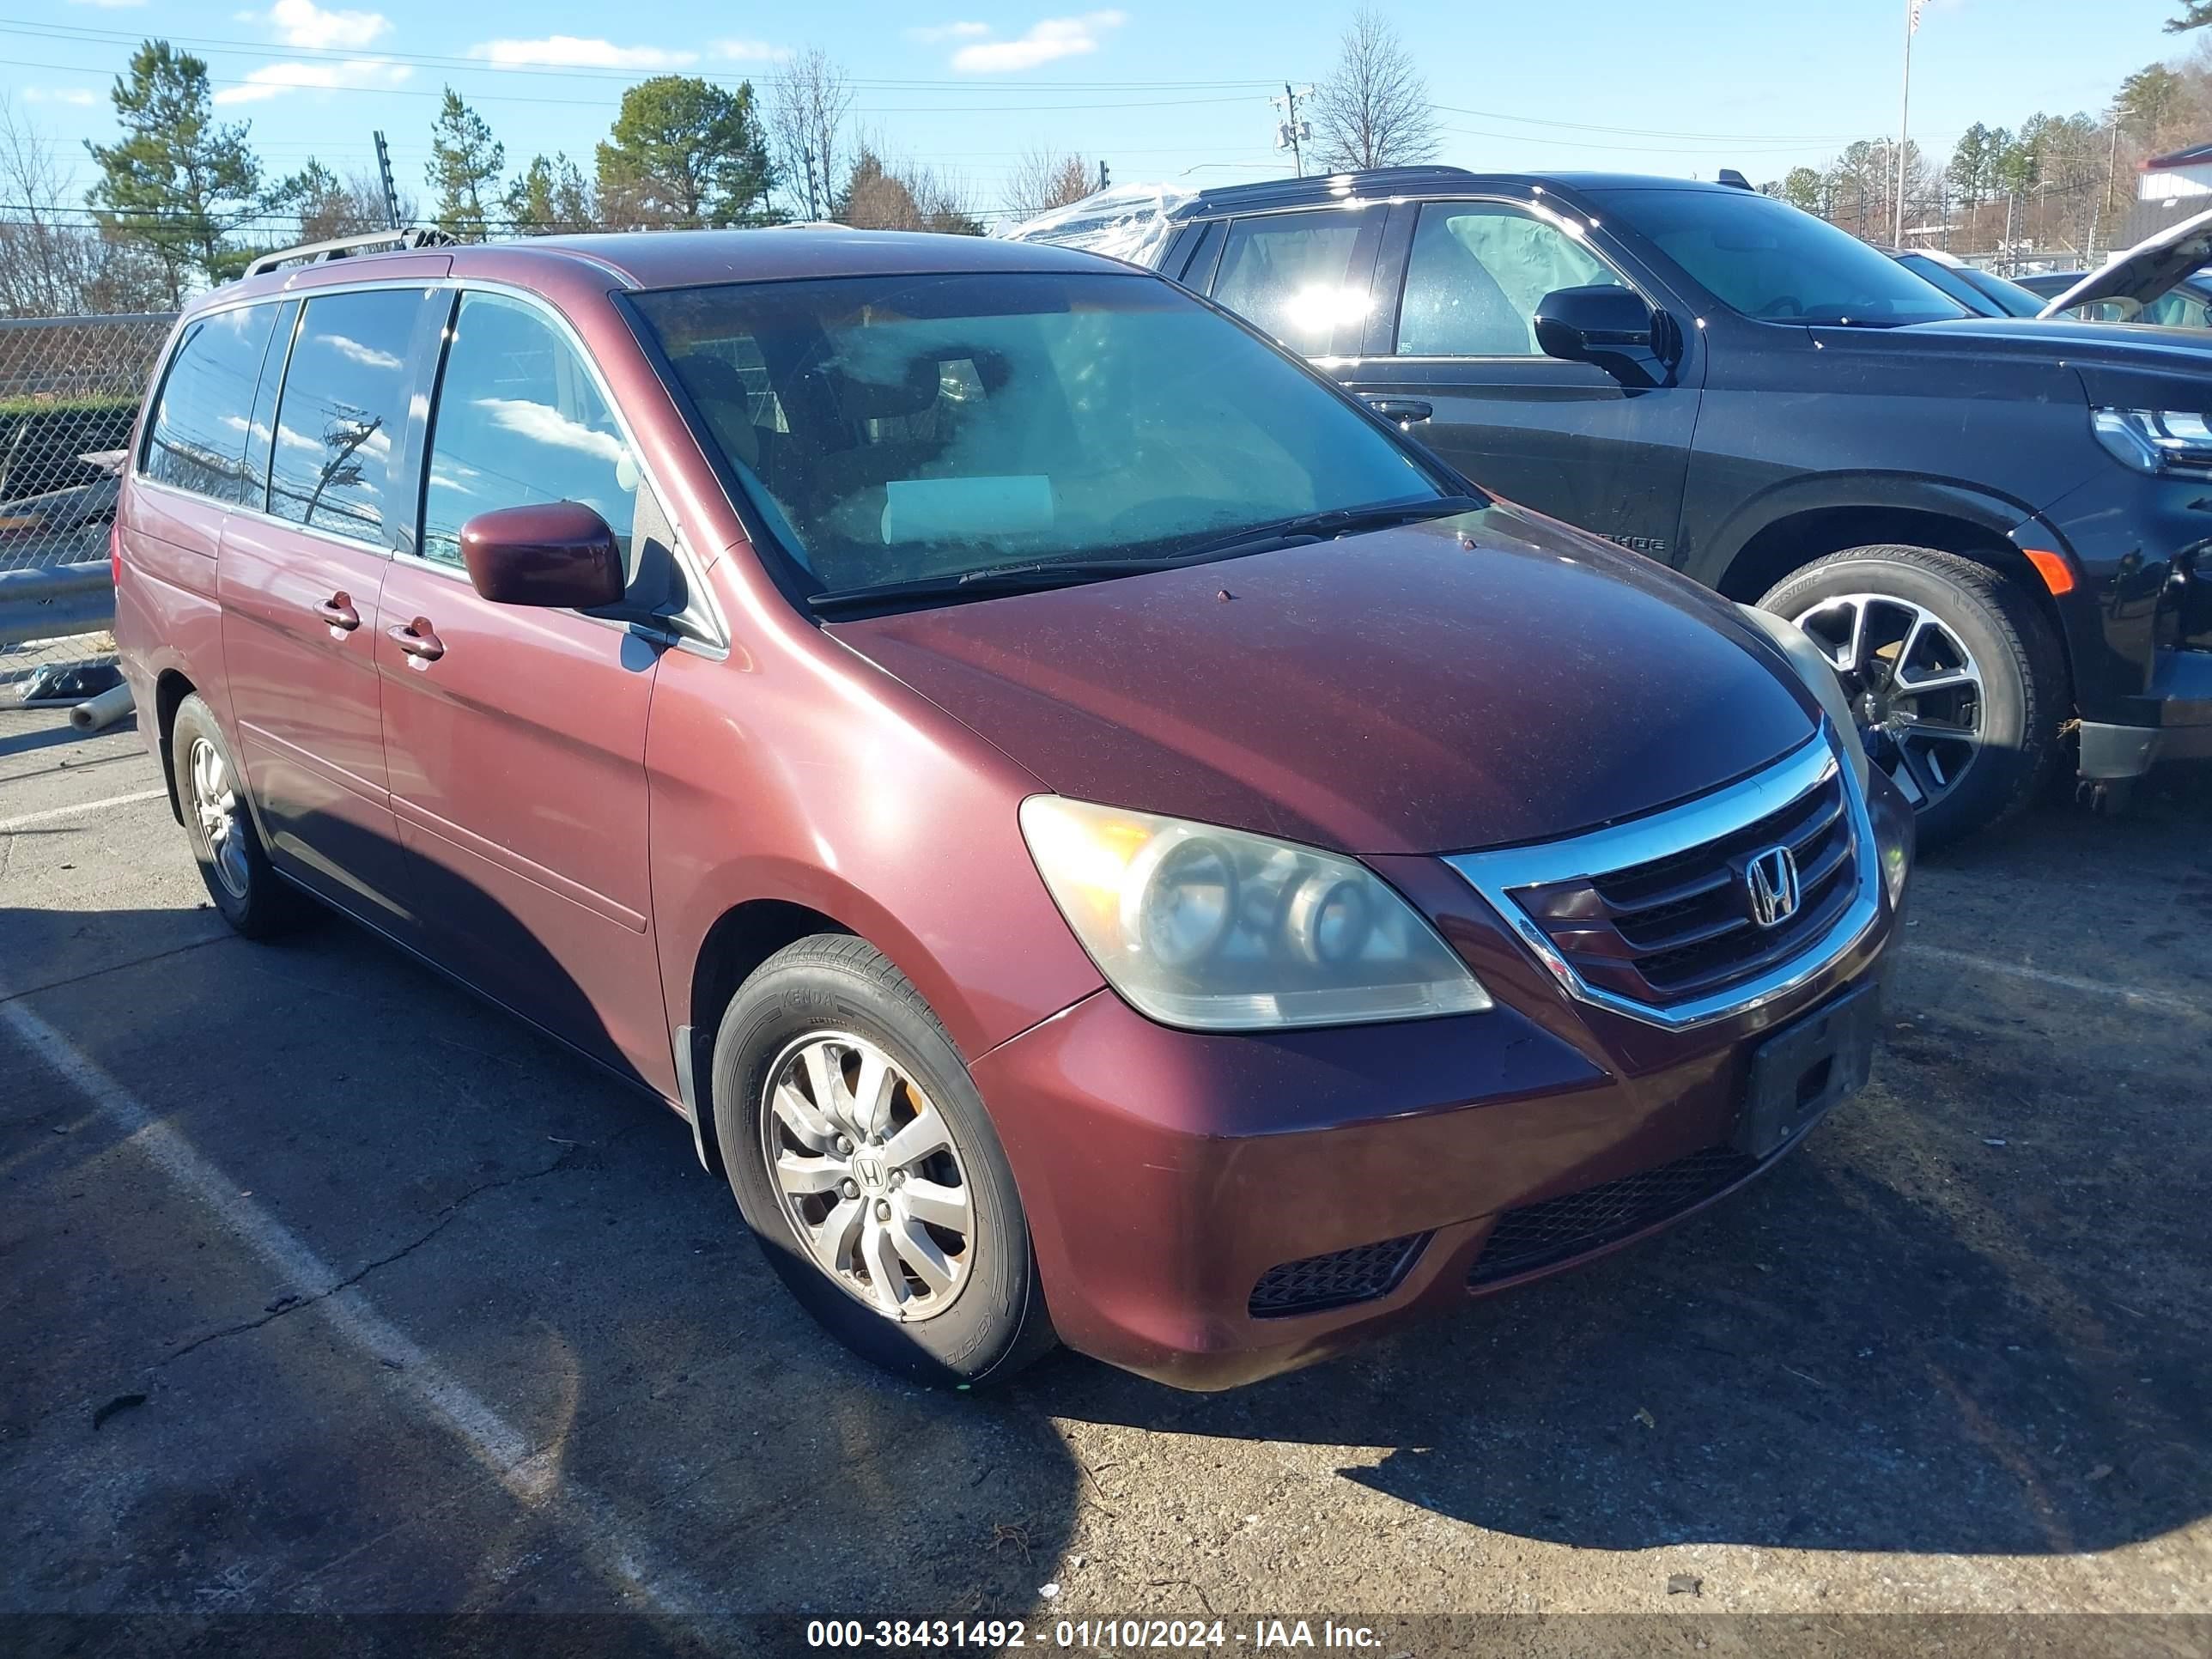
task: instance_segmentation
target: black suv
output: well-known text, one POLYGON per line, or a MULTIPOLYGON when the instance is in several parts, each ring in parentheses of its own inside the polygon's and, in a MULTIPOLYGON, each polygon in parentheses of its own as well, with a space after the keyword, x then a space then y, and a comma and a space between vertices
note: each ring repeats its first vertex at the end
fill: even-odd
POLYGON ((1938 839, 1993 823, 2029 799, 2078 715, 2079 770, 2112 796, 2159 759, 2212 755, 2212 353, 2180 330, 1976 316, 1875 248, 1785 204, 1730 185, 1598 174, 1493 175, 1421 167, 1237 186, 1164 203, 1145 224, 1102 197, 1084 235, 1040 225, 1016 234, 1134 254, 1303 352, 1484 487, 1593 531, 1801 623, 1838 667, 1873 749, 1921 812, 1923 838, 1938 839))

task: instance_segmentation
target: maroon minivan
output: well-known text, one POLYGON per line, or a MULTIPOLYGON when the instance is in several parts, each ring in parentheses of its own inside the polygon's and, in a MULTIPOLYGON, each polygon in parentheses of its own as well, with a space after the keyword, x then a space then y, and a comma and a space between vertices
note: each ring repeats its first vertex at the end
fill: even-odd
POLYGON ((316 251, 205 296, 181 320, 147 404, 117 515, 117 639, 214 903, 245 934, 269 934, 315 900, 374 928, 671 1105, 798 1298, 860 1353, 919 1376, 975 1382, 1008 1373, 1053 1340, 1175 1385, 1218 1389, 1322 1358, 1391 1322, 1588 1258, 1699 1207, 1760 1171, 1868 1073, 1880 973, 1911 863, 1911 811, 1863 752, 1831 672, 1803 639, 1632 554, 1479 491, 1297 360, 1167 281, 1073 252, 1001 241, 805 228, 316 251))

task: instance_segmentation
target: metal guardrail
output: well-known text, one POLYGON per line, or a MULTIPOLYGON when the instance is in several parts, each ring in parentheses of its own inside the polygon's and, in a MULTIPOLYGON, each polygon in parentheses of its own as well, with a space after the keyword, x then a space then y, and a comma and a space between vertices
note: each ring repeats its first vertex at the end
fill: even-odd
POLYGON ((0 571, 0 647, 83 635, 104 629, 112 621, 114 603, 110 566, 105 559, 49 566, 43 568, 0 571))

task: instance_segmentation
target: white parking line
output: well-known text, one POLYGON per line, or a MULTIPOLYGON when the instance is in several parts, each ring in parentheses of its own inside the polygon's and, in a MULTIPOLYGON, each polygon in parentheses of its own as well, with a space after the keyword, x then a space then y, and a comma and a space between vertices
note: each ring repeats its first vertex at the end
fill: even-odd
POLYGON ((2108 997, 2200 1018, 2212 1018, 2212 1006, 2160 993, 2145 991, 1997 960, 1962 951, 1916 943, 1908 947, 1909 956, 2014 978, 2079 994, 2108 997))
POLYGON ((9 833, 42 823, 159 799, 167 799, 167 787, 155 787, 98 800, 47 809, 0 820, 0 833, 9 833))
POLYGON ((539 1449, 380 1315, 364 1292, 244 1194, 239 1182, 214 1165, 123 1085, 21 1002, 0 1003, 0 1020, 128 1138, 126 1142, 191 1200, 205 1209, 326 1319, 342 1338, 381 1364, 370 1369, 456 1435, 470 1452, 523 1504, 550 1512, 601 1570, 662 1616, 702 1632, 714 1627, 714 1601, 630 1534, 612 1504, 562 1475, 566 1449, 556 1443, 539 1449))

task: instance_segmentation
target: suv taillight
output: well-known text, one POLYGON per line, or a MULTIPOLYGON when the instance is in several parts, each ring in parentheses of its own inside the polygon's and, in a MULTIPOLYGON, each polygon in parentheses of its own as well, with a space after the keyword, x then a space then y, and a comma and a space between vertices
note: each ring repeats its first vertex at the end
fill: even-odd
POLYGON ((111 521, 110 543, 111 586, 119 587, 121 566, 120 536, 119 521, 111 521))

